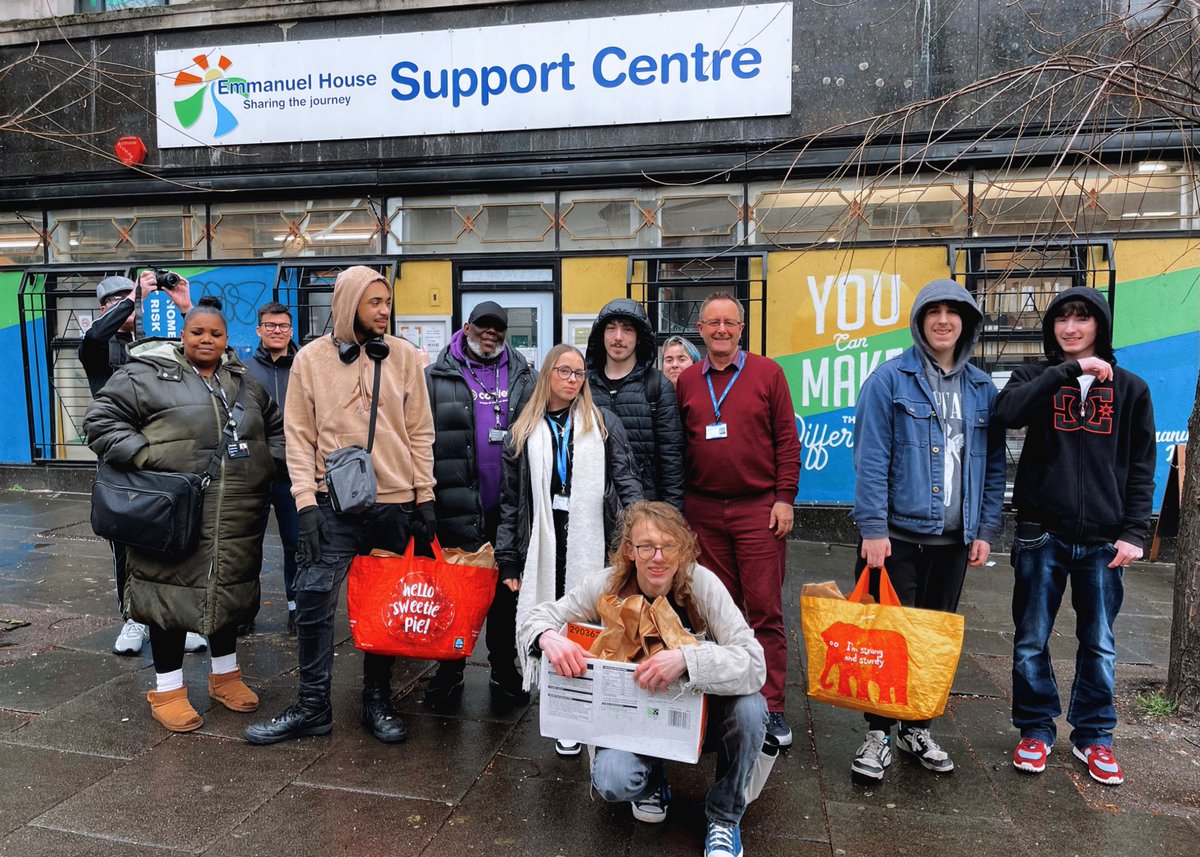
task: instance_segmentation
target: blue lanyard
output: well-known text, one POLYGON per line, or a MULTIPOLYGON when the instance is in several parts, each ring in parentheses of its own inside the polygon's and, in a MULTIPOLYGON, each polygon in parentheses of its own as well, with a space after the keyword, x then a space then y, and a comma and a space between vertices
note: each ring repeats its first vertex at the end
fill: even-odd
POLYGON ((546 420, 555 436, 558 442, 555 452, 557 473, 564 492, 566 494, 569 441, 572 423, 572 415, 570 413, 561 429, 556 422, 547 415, 546 420))
POLYGON ((739 352, 739 358, 737 362, 737 368, 728 384, 721 395, 720 400, 716 398, 710 372, 705 373, 709 392, 714 411, 714 416, 716 424, 720 422, 721 405, 733 387, 744 365, 745 352, 739 352))

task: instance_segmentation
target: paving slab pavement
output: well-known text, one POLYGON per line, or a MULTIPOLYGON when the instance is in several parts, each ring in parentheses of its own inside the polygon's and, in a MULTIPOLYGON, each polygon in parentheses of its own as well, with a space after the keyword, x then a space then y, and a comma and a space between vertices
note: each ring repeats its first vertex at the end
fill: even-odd
MULTIPOLYGON (((626 806, 609 805, 590 794, 586 758, 562 759, 539 733, 536 709, 493 704, 482 642, 471 659, 462 706, 452 713, 430 713, 418 702, 431 662, 398 661, 394 689, 410 735, 402 746, 376 743, 357 722, 361 655, 353 648, 343 610, 338 620, 334 688, 336 726, 332 735, 271 747, 250 747, 239 736, 253 718, 213 706, 206 693, 207 655, 188 655, 184 675, 205 724, 196 734, 171 735, 151 720, 145 697, 154 677, 149 655, 122 659, 109 652, 118 627, 107 545, 89 534, 87 498, 79 495, 0 494, 0 856, 185 855, 412 855, 458 857, 465 855, 699 855, 703 848, 703 795, 712 778, 712 760, 668 766, 675 799, 667 823, 655 826, 634 822, 626 806)), ((1043 776, 1020 775, 1008 761, 1016 735, 1008 722, 1011 634, 1008 554, 998 550, 992 566, 970 572, 961 604, 968 630, 947 713, 932 728, 958 764, 952 776, 934 776, 899 752, 883 782, 869 787, 851 782, 848 763, 863 734, 861 714, 808 702, 798 606, 801 584, 834 578, 848 590, 854 551, 850 546, 792 542, 785 596, 790 652, 787 711, 797 742, 780 757, 763 794, 746 812, 742 834, 747 856, 830 857, 873 854, 1039 857, 1065 855, 1194 857, 1200 837, 1200 729, 1142 716, 1122 698, 1117 743, 1129 780, 1119 790, 1093 784, 1068 752, 1055 753, 1043 776)), ((1165 681, 1173 569, 1139 564, 1126 575, 1126 602, 1118 626, 1118 679, 1124 688, 1150 687, 1165 681)), ((286 634, 279 544, 271 529, 256 633, 239 641, 239 661, 266 714, 280 710, 295 698, 296 646, 286 634)), ((1074 623, 1065 611, 1051 644, 1061 685, 1069 688, 1074 650, 1074 623)))

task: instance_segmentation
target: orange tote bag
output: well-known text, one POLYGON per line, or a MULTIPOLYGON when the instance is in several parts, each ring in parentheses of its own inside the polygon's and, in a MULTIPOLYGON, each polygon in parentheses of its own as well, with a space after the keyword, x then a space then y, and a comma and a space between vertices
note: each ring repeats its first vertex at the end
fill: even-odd
POLYGON ((415 556, 415 542, 411 540, 403 556, 358 556, 352 561, 348 583, 348 609, 352 634, 357 648, 377 654, 441 660, 461 659, 470 655, 494 596, 499 572, 495 569, 447 563, 437 539, 432 542, 433 558, 415 556))

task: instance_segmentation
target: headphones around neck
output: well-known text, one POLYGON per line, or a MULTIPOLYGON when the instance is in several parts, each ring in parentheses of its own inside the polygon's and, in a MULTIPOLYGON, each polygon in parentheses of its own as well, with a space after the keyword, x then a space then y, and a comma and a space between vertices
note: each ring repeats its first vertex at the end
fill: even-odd
POLYGON ((355 342, 342 342, 338 340, 331 333, 331 338, 337 348, 339 359, 346 364, 354 363, 358 358, 363 350, 371 360, 381 361, 389 356, 391 349, 382 337, 369 339, 361 346, 355 342))

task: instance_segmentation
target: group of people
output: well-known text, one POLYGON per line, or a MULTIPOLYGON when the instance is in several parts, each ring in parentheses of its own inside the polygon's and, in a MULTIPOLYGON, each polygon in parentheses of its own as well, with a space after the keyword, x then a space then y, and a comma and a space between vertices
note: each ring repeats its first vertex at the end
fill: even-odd
MULTIPOLYGON (((731 698, 709 727, 709 741, 718 754, 718 779, 709 796, 709 854, 739 854, 745 782, 768 732, 783 747, 793 740, 783 713, 787 663, 781 599, 785 552, 800 469, 800 448, 786 382, 777 364, 741 350, 742 306, 731 294, 714 293, 701 304, 698 331, 709 352, 704 360, 686 338, 667 343, 660 369, 656 339, 643 307, 630 300, 613 301, 597 316, 586 355, 568 344, 551 348, 537 373, 507 341, 508 312, 491 300, 478 304, 435 362, 426 368, 415 346, 390 334, 392 287, 381 273, 360 265, 341 272, 333 288, 332 333, 295 348, 289 308, 272 302, 259 310, 260 348, 245 364, 228 345, 228 323, 216 298, 189 305, 186 279, 170 295, 184 315, 182 341, 134 340, 135 307, 157 284, 151 277, 100 284, 101 316, 85 338, 86 366, 104 363, 84 425, 90 446, 105 462, 120 467, 201 472, 232 429, 235 438, 205 496, 203 535, 195 552, 177 563, 130 546, 113 545, 126 577, 119 595, 128 626, 148 628, 157 685, 148 695, 153 718, 173 732, 202 726, 182 680, 183 641, 190 632, 206 638, 211 653, 210 696, 234 711, 253 712, 259 703, 237 667, 237 631, 251 625, 258 607, 263 534, 273 505, 284 547, 289 626, 298 637, 299 691, 295 705, 244 730, 249 743, 268 744, 332 731, 331 684, 338 591, 354 557, 378 548, 402 553, 412 537, 421 552, 433 541, 470 551, 492 543, 500 575, 486 624, 492 694, 505 703, 527 703, 538 659, 555 638, 541 626, 551 606, 590 592, 611 563, 613 592, 667 597, 687 628, 709 635, 695 650, 645 662, 637 678, 650 689, 683 677, 690 688, 731 698), (336 512, 325 484, 325 463, 337 449, 366 442, 374 421, 370 455, 377 483, 376 502, 357 513, 336 512)), ((660 761, 602 753, 593 764, 597 787, 611 799, 632 801, 639 819, 662 821, 671 795, 660 761)), ((363 656, 362 723, 384 744, 404 741, 406 729, 391 700, 393 658, 368 652, 363 656)), ((441 662, 423 694, 426 705, 443 711, 461 700, 465 660, 441 662)), ((562 756, 581 753, 579 744, 555 742, 562 756)))
MULTIPOLYGON (((263 533, 274 506, 283 544, 289 625, 298 642, 299 692, 293 706, 244 730, 250 744, 267 744, 331 732, 335 611, 352 559, 373 549, 428 551, 431 541, 470 552, 492 543, 500 577, 486 622, 491 693, 504 704, 526 703, 542 655, 562 674, 581 675, 587 653, 557 632, 565 621, 596 621, 600 595, 665 597, 687 630, 704 634, 702 643, 643 661, 634 677, 652 691, 678 680, 713 697, 706 741, 718 754, 716 781, 708 793, 706 855, 739 855, 745 785, 764 740, 787 747, 793 736, 784 715, 787 669, 782 590, 800 468, 800 446, 787 382, 777 363, 742 350, 743 306, 721 291, 702 301, 697 328, 707 355, 679 336, 665 342, 660 369, 656 336, 640 303, 619 298, 600 310, 585 354, 567 344, 552 347, 537 372, 507 341, 508 312, 493 301, 480 302, 431 366, 411 343, 390 335, 392 286, 377 270, 356 265, 338 275, 332 297, 332 332, 296 349, 288 307, 270 302, 258 311, 259 350, 244 364, 228 346, 228 323, 213 297, 191 305, 184 279, 169 294, 185 317, 181 342, 135 341, 130 326, 152 278, 108 278, 97 289, 102 311, 80 351, 96 397, 84 420, 89 445, 116 467, 203 472, 231 429, 235 439, 205 497, 203 535, 193 555, 171 562, 136 548, 112 545, 125 627, 152 641, 156 686, 148 695, 153 718, 174 732, 203 725, 183 686, 182 659, 193 634, 211 650, 210 696, 234 711, 253 712, 259 703, 237 667, 236 640, 258 612, 263 533), (325 484, 326 461, 337 449, 366 443, 371 425, 377 500, 359 513, 335 511, 325 484)), ((1023 734, 1013 762, 1024 771, 1044 769, 1059 706, 1046 642, 1068 578, 1079 617, 1081 647, 1070 713, 1076 754, 1107 782, 1121 781, 1112 753, 1112 621, 1120 604, 1120 570, 1141 554, 1153 484, 1153 426, 1146 384, 1113 364, 1108 306, 1090 290, 1070 290, 1053 301, 1046 315, 1047 362, 1018 369, 999 397, 990 378, 968 363, 983 320, 969 293, 947 280, 922 289, 912 313, 914 347, 869 376, 859 397, 855 428, 856 517, 862 536, 860 568, 885 565, 904 604, 954 611, 968 565, 983 565, 999 533, 1004 484, 1003 426, 1029 426, 1016 487, 1014 721, 1023 734)), ((672 798, 662 761, 609 749, 592 753, 592 783, 607 800, 628 801, 641 821, 663 821, 672 798)), ((407 735, 392 700, 393 658, 368 652, 363 657, 361 723, 381 743, 400 743, 407 735)), ((869 714, 867 737, 853 764, 854 773, 878 780, 891 760, 891 721, 869 714)), ((441 662, 424 691, 424 704, 444 712, 462 699, 465 659, 441 662)), ((897 744, 935 772, 954 765, 923 723, 901 723, 897 744)), ((558 741, 560 755, 579 754, 580 745, 558 741)))
MULTIPOLYGON (((854 514, 861 536, 859 570, 884 568, 903 605, 952 612, 957 608, 968 566, 984 566, 1000 533, 1005 487, 1005 429, 1025 430, 1012 497, 1015 513, 1013 615, 1012 723, 1021 736, 1011 758, 1016 769, 1033 774, 1044 771, 1056 738, 1055 720, 1062 712, 1048 643, 1068 582, 1077 622, 1078 647, 1067 715, 1072 752, 1096 781, 1110 786, 1122 783, 1125 775, 1113 752, 1115 646, 1113 626, 1122 601, 1124 569, 1142 557, 1152 512, 1156 445, 1152 405, 1145 381, 1115 364, 1110 306, 1099 291, 1085 287, 1068 288, 1048 302, 1043 321, 1044 360, 1017 367, 999 392, 988 375, 969 363, 983 326, 983 316, 969 292, 953 281, 937 280, 921 289, 911 311, 912 348, 873 371, 863 384, 856 406, 853 456, 856 476, 854 514)), ((894 720, 868 712, 866 736, 852 763, 853 776, 880 781, 891 763, 894 720)), ((935 773, 950 773, 955 764, 924 721, 900 722, 895 745, 935 773)), ((871 593, 879 598, 879 574, 872 571, 871 593)))

